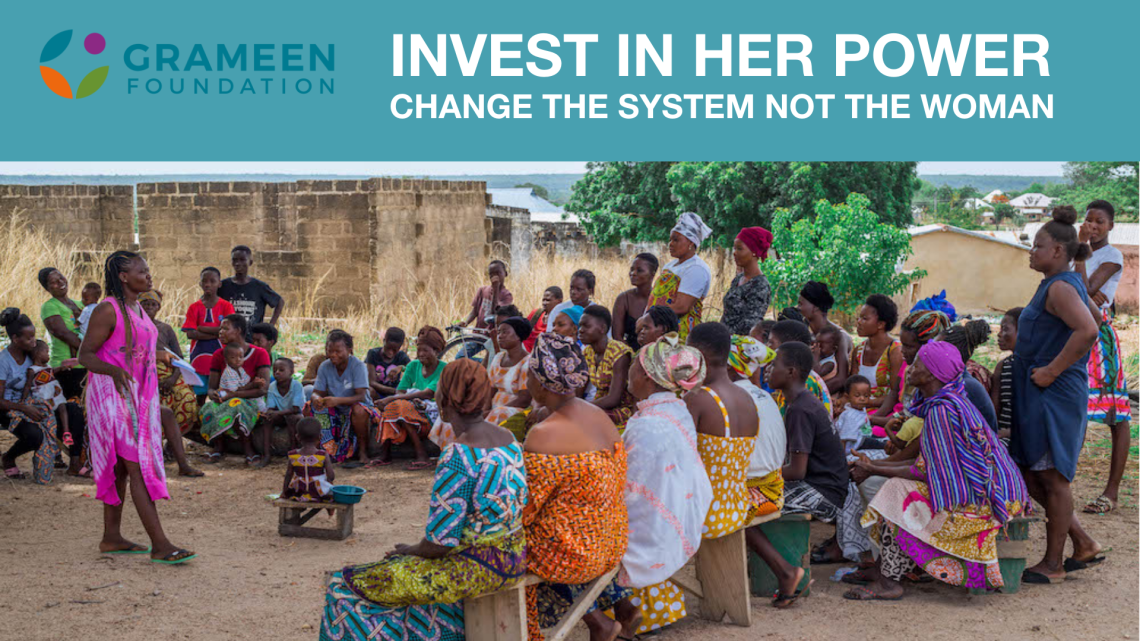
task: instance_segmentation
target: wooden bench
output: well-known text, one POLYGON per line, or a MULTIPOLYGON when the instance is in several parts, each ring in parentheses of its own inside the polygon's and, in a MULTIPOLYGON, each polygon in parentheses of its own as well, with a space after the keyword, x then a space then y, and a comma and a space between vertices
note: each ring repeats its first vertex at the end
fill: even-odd
POLYGON ((696 570, 696 583, 692 582, 682 571, 675 574, 670 580, 677 585, 700 599, 699 617, 718 622, 726 615, 733 624, 746 627, 751 626, 752 620, 747 563, 746 529, 782 518, 780 511, 754 519, 744 527, 720 538, 702 540, 694 559, 696 570))
MULTIPOLYGON (((510 588, 464 600, 465 635, 468 641, 525 641, 527 637, 526 601, 525 587, 542 583, 543 579, 529 574, 518 584, 510 588)), ((589 583, 589 587, 577 598, 557 626, 545 634, 547 641, 563 641, 587 612, 599 595, 612 581, 619 569, 615 567, 589 583)))
MULTIPOLYGON (((1022 574, 1026 567, 1029 548, 1029 527, 1031 523, 1040 521, 1040 517, 1017 517, 1008 521, 998 533, 996 543, 999 566, 1002 576, 1004 585, 999 592, 1006 593, 1017 593, 1020 589, 1022 574)), ((972 589, 968 590, 971 595, 982 595, 993 594, 983 589, 972 589)))
POLYGON ((279 508, 279 535, 284 536, 302 537, 332 540, 343 540, 352 534, 354 519, 354 504, 346 504, 330 502, 324 503, 302 502, 285 499, 277 499, 272 503, 279 508), (325 509, 336 511, 336 525, 332 528, 320 528, 304 525, 320 512, 325 509))

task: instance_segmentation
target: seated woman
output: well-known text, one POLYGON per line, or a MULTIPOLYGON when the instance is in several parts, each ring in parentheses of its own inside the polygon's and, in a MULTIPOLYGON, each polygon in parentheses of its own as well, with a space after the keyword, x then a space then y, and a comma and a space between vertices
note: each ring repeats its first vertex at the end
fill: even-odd
POLYGON ((653 609, 660 593, 681 594, 669 580, 698 550, 705 521, 714 496, 712 485, 696 445, 698 437, 692 414, 677 394, 691 390, 703 382, 706 374, 704 359, 698 350, 681 345, 674 333, 642 347, 630 370, 630 390, 640 401, 622 436, 629 456, 625 495, 630 527, 629 544, 623 558, 618 583, 634 588, 632 596, 615 605, 615 617, 622 625, 623 638, 631 638, 640 631, 656 630, 670 621, 685 616, 684 601, 678 595, 679 610, 653 609))
POLYGON ((496 328, 500 350, 491 361, 488 371, 494 390, 494 395, 491 401, 491 410, 487 417, 487 421, 500 425, 508 419, 529 407, 531 399, 525 388, 527 359, 528 355, 523 344, 531 334, 530 323, 521 317, 511 317, 498 324, 496 328))
MULTIPOLYGON (((627 546, 628 522, 623 492, 626 476, 626 453, 619 434, 603 410, 577 397, 577 391, 588 383, 588 370, 575 342, 555 333, 540 334, 530 359, 527 388, 537 404, 549 410, 549 416, 530 430, 523 449, 530 497, 523 514, 528 545, 527 554, 528 570, 547 582, 527 588, 527 617, 530 640, 542 640, 541 628, 554 626, 588 583, 618 565, 627 546)), ((613 640, 621 626, 595 609, 585 618, 593 641, 613 640)), ((604 610, 628 595, 629 591, 610 585, 594 605, 604 610)))
POLYGON ((612 338, 623 342, 636 352, 641 346, 637 338, 636 322, 645 312, 659 265, 657 257, 651 253, 641 253, 634 258, 630 265, 629 278, 632 287, 618 295, 613 306, 612 338))
POLYGON ((437 327, 425 326, 417 334, 417 359, 408 364, 397 388, 398 394, 379 400, 377 406, 382 412, 380 427, 380 438, 381 450, 379 458, 369 464, 375 466, 391 465, 391 446, 410 440, 415 450, 416 460, 406 467, 411 471, 430 468, 427 452, 423 443, 439 416, 435 398, 437 386, 443 369, 438 358, 445 345, 443 333, 437 327))
POLYGON ((327 360, 320 365, 312 394, 312 400, 303 413, 316 419, 322 426, 322 447, 337 464, 347 461, 342 467, 349 468, 361 467, 367 460, 367 445, 372 428, 380 425, 381 415, 374 405, 370 392, 370 380, 367 366, 352 354, 354 345, 353 337, 343 330, 335 329, 329 333, 325 347, 327 360))
POLYGON ((551 325, 551 331, 564 337, 573 339, 577 344, 579 325, 584 310, 581 306, 573 305, 559 310, 551 325))
POLYGON ((242 355, 240 367, 251 381, 260 381, 256 388, 233 392, 223 401, 219 392, 222 375, 226 368, 225 347, 217 349, 211 358, 207 398, 200 411, 202 435, 207 442, 214 442, 215 448, 207 462, 215 463, 223 459, 226 439, 236 438, 240 441, 245 452, 247 464, 254 465, 260 461, 252 449, 250 436, 258 417, 260 400, 265 396, 270 373, 269 355, 264 349, 247 344, 245 340, 247 324, 245 317, 239 314, 231 314, 223 319, 219 328, 218 338, 223 346, 235 345, 242 355))
POLYGON ((483 420, 493 389, 483 366, 471 359, 459 359, 442 369, 436 396, 440 413, 456 432, 456 442, 444 448, 436 471, 424 540, 414 545, 399 544, 380 562, 348 567, 333 574, 327 590, 319 638, 363 641, 377 639, 439 640, 458 641, 465 637, 463 599, 511 587, 526 574, 525 540, 521 520, 527 497, 527 482, 521 447, 507 430, 483 420))
POLYGON ((35 327, 29 317, 16 308, 6 308, 0 315, 0 324, 6 331, 10 344, 0 352, 0 420, 16 439, 12 446, 0 459, 5 476, 10 479, 25 479, 17 465, 17 458, 27 453, 34 452, 32 462, 34 483, 47 485, 53 479, 55 459, 59 452, 56 436, 56 415, 47 401, 28 397, 23 393, 30 382, 29 371, 33 364, 33 354, 37 343, 35 327))
POLYGON ((857 317, 856 328, 858 335, 865 340, 853 349, 849 360, 852 373, 861 375, 872 383, 871 403, 877 410, 890 395, 890 390, 897 389, 899 382, 898 375, 902 365, 901 345, 888 334, 898 322, 898 309, 891 299, 881 294, 874 294, 867 298, 857 317))
POLYGON ((679 320, 675 312, 667 306, 659 305, 647 308, 645 312, 635 323, 635 329, 637 336, 637 340, 640 345, 646 345, 656 341, 666 334, 679 332, 679 320))
POLYGON ((627 379, 633 352, 626 343, 610 337, 612 318, 606 307, 595 304, 586 308, 581 319, 579 335, 584 346, 583 355, 587 365, 594 394, 590 401, 599 408, 603 409, 617 427, 620 432, 634 411, 635 400, 627 388, 627 379))
POLYGON ((877 564, 878 576, 870 585, 849 590, 844 596, 852 600, 897 599, 903 597, 902 577, 918 566, 937 579, 952 585, 993 591, 1004 586, 996 552, 996 536, 1002 526, 1031 505, 1023 478, 1007 452, 965 396, 963 380, 964 365, 958 350, 946 342, 931 342, 920 349, 909 376, 917 391, 909 409, 925 420, 920 455, 913 465, 870 460, 862 456, 853 464, 867 473, 889 477, 863 516, 863 525, 875 524, 871 534, 882 550, 877 564))

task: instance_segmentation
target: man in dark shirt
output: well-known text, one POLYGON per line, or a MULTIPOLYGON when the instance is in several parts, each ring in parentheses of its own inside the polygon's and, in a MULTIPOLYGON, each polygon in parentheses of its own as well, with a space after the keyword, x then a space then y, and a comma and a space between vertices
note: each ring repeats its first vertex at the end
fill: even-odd
MULTIPOLYGON (((273 308, 273 313, 269 324, 275 327, 284 307, 284 299, 265 282, 249 276, 248 272, 253 263, 251 250, 248 246, 240 245, 233 248, 231 252, 232 265, 234 273, 233 277, 224 279, 218 291, 218 295, 232 304, 236 312, 246 318, 248 328, 264 321, 266 305, 273 308)), ((250 331, 247 331, 246 341, 251 339, 250 331)))

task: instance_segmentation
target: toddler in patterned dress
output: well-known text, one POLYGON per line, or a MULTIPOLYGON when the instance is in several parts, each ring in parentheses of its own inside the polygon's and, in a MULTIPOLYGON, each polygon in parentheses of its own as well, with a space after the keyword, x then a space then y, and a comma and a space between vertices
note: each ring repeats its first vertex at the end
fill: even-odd
POLYGON ((288 461, 281 498, 305 502, 317 502, 329 500, 335 474, 330 456, 320 447, 321 424, 314 418, 304 418, 297 423, 297 436, 300 443, 299 448, 288 453, 288 461))

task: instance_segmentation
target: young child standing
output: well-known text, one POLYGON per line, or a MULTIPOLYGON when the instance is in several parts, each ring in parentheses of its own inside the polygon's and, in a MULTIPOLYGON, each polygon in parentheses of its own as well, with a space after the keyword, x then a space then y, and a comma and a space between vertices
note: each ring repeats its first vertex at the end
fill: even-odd
MULTIPOLYGON (((206 267, 200 273, 201 298, 189 306, 184 323, 181 329, 191 341, 189 361, 198 375, 205 381, 210 375, 212 356, 221 346, 218 336, 222 319, 236 312, 231 304, 217 294, 221 284, 221 273, 216 267, 206 267)), ((200 405, 204 400, 206 390, 205 385, 194 388, 200 405)))
POLYGON ((997 416, 997 434, 1008 446, 1013 420, 1013 359, 1012 354, 1016 346, 1019 319, 1023 308, 1017 307, 1007 311, 1001 321, 998 337, 998 346, 1000 350, 1011 354, 1000 360, 995 368, 996 384, 991 386, 991 397, 997 416))
POLYGON ((80 327, 79 335, 81 339, 85 336, 90 318, 92 313, 102 298, 102 287, 97 283, 93 282, 89 282, 83 286, 81 293, 81 301, 84 307, 78 320, 80 327))
POLYGON ((281 498, 304 502, 318 502, 328 500, 335 474, 331 458, 320 446, 321 425, 315 418, 304 418, 297 423, 296 433, 301 446, 289 452, 288 457, 289 463, 286 470, 281 498))
POLYGON ((370 388, 370 392, 374 401, 396 394, 398 385, 405 366, 412 361, 403 348, 406 338, 405 331, 397 327, 390 327, 385 331, 383 346, 370 349, 366 354, 365 363, 368 367, 370 388))

